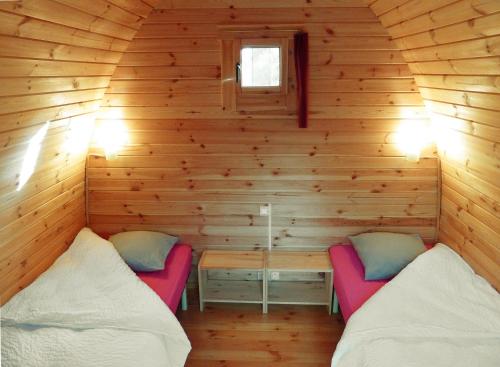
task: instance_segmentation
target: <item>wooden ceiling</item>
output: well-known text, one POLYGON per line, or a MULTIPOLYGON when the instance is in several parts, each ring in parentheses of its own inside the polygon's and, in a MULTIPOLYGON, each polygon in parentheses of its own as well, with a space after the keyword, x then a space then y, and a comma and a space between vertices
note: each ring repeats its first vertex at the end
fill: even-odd
POLYGON ((412 72, 436 128, 442 130, 439 143, 442 172, 441 213, 439 231, 440 240, 452 246, 482 275, 492 282, 496 289, 500 288, 500 218, 499 214, 500 182, 500 57, 500 0, 437 0, 433 1, 399 0, 373 0, 368 3, 399 47, 412 72))
POLYGON ((136 0, 100 0, 84 1, 62 0, 25 0, 12 2, 0 2, 0 255, 0 304, 28 284, 52 263, 71 242, 75 235, 85 224, 85 162, 87 150, 85 136, 92 128, 95 115, 117 64, 154 4, 136 0), (42 142, 34 173, 22 188, 20 178, 31 140, 36 133, 43 130, 48 121, 48 130, 42 142))
MULTIPOLYGON (((76 125, 91 125, 101 105, 114 102, 103 98, 113 74, 116 78, 108 90, 116 93, 124 83, 119 78, 131 70, 130 65, 139 62, 138 54, 126 54, 122 68, 114 71, 139 29, 142 37, 134 47, 149 47, 145 42, 159 32, 182 36, 183 28, 176 25, 180 19, 140 28, 155 5, 165 10, 182 7, 177 16, 201 7, 224 19, 231 19, 231 14, 243 8, 251 21, 255 20, 251 9, 270 8, 268 0, 99 0, 87 1, 65 0, 24 0, 16 2, 0 2, 0 167, 0 304, 28 284, 62 252, 85 222, 84 172, 86 151, 69 152, 65 143, 76 125), (48 122, 50 123, 33 176, 18 192, 20 171, 31 138, 48 122)), ((387 32, 395 41, 386 41, 402 52, 389 52, 396 58, 387 63, 381 53, 374 62, 384 64, 400 63, 413 75, 432 119, 452 144, 443 143, 440 152, 442 163, 442 193, 439 235, 441 240, 450 244, 498 288, 500 284, 500 221, 498 211, 500 172, 498 146, 500 139, 500 58, 499 54, 500 2, 496 0, 289 0, 271 2, 279 11, 268 12, 267 18, 258 21, 291 19, 289 8, 303 8, 304 17, 320 17, 329 24, 330 35, 338 36, 348 29, 335 25, 353 16, 353 24, 360 20, 359 25, 347 32, 387 32)), ((332 88, 331 94, 349 86, 335 68, 316 65, 315 70, 328 72, 332 79, 317 85, 332 88)), ((375 86, 373 80, 360 78, 356 86, 367 89, 375 86)), ((349 107, 335 106, 328 110, 326 118, 336 111, 349 114, 349 107)), ((388 75, 394 71, 392 66, 379 66, 375 72, 388 75)), ((200 82, 192 80, 181 85, 191 91, 200 82)), ((154 80, 143 83, 144 87, 157 88, 159 84, 154 80)), ((411 93, 412 87, 399 79, 399 86, 411 93)), ((215 21, 205 14, 200 22, 215 21)), ((359 69, 351 67, 346 70, 354 75, 359 69)), ((206 64, 206 73, 215 72, 206 64)), ((368 56, 358 52, 353 58, 368 56)), ((351 34, 353 42, 360 34, 351 34)))

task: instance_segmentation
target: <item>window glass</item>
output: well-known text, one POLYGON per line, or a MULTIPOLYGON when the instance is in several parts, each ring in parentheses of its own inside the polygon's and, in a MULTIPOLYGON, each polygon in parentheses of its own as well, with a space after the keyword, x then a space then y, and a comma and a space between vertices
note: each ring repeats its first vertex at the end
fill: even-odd
POLYGON ((241 48, 241 87, 280 87, 280 47, 268 47, 249 46, 241 48))

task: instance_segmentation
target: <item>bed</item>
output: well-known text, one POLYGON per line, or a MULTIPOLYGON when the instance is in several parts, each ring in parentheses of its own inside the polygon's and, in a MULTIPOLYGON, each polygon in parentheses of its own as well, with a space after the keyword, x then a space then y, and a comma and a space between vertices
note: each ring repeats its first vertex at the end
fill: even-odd
POLYGON ((500 366, 500 295, 486 280, 476 274, 460 256, 444 244, 439 244, 419 256, 395 277, 376 292, 350 317, 343 335, 332 358, 332 367, 377 366, 455 366, 471 366, 492 367, 500 366))
POLYGON ((184 331, 173 313, 156 293, 135 275, 122 259, 112 244, 93 233, 90 229, 84 227, 68 250, 58 258, 54 264, 27 288, 21 291, 1 308, 2 337, 1 342, 2 366, 45 367, 82 366, 116 367, 140 366, 161 367, 183 367, 191 347, 184 331))

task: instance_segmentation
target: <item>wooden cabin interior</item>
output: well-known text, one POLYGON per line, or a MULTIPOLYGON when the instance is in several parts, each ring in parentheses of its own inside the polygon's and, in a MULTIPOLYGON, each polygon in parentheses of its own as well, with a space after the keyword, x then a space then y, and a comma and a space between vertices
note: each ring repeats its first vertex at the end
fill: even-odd
MULTIPOLYGON (((336 367, 372 364, 342 364, 351 358, 347 341, 367 315, 384 301, 383 292, 396 294, 396 284, 422 259, 438 251, 455 254, 475 286, 490 297, 491 325, 499 325, 500 243, 500 0, 22 0, 0 2, 0 303, 2 307, 2 354, 6 366, 46 366, 33 361, 29 364, 9 349, 28 337, 15 328, 22 308, 37 309, 36 300, 51 294, 46 288, 28 298, 28 291, 40 280, 48 282, 48 273, 85 226, 102 237, 138 231, 159 232, 173 236, 189 250, 189 266, 173 311, 189 340, 192 351, 167 363, 142 365, 183 366, 216 366, 329 366, 341 336, 342 354, 332 360, 336 367), (365 233, 407 234, 432 247, 390 281, 350 318, 336 282, 342 272, 336 265, 333 247, 355 248, 367 273, 366 263, 352 237, 365 233), (269 83, 258 77, 272 69, 277 73, 269 83)), ((486 360, 500 366, 499 328, 491 335, 498 350, 486 360)), ((471 301, 472 310, 482 313, 481 303, 471 301)), ((454 285, 457 296, 467 292, 454 285)))

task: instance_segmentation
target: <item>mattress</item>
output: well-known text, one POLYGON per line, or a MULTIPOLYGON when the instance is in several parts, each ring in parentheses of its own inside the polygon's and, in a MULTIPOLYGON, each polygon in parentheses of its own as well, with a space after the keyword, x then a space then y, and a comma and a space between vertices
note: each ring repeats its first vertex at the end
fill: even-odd
POLYGON ((192 259, 192 250, 190 245, 184 244, 176 244, 172 249, 167 257, 164 270, 151 272, 137 272, 138 277, 152 289, 165 303, 175 314, 191 269, 192 259))
POLYGON ((343 318, 346 322, 350 317, 360 306, 383 286, 389 281, 387 280, 382 280, 366 281, 364 278, 364 267, 353 246, 349 244, 331 246, 329 250, 330 257, 334 271, 334 287, 339 303, 343 318))

